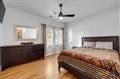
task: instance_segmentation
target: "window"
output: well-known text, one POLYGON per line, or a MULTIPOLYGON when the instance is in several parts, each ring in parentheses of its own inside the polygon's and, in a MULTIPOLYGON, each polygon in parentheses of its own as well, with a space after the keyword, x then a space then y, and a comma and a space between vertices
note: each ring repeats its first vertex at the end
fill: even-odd
POLYGON ((53 43, 54 39, 54 32, 53 28, 49 27, 47 27, 46 30, 47 33, 46 34, 47 39, 45 40, 47 40, 47 44, 48 46, 53 45, 54 41, 53 43))
POLYGON ((55 29, 55 45, 62 45, 63 40, 63 36, 62 29, 55 29))
POLYGON ((57 28, 47 27, 46 31, 47 33, 47 43, 48 47, 50 45, 62 45, 63 43, 63 34, 62 29, 57 28))

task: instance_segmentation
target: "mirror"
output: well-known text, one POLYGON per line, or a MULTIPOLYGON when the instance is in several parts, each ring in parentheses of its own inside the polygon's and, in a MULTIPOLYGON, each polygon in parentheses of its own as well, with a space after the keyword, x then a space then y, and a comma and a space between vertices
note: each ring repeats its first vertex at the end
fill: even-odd
POLYGON ((16 26, 15 30, 16 32, 16 39, 19 40, 36 40, 37 38, 37 28, 28 27, 24 27, 16 26))

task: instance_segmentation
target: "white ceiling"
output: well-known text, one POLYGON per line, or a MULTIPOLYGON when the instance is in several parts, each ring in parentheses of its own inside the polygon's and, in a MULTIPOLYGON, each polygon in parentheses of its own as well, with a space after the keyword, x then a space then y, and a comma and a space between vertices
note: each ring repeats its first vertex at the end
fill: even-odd
MULTIPOLYGON (((120 0, 62 0, 63 4, 64 4, 63 9, 64 14, 66 14, 75 13, 75 17, 74 18, 70 18, 68 17, 63 19, 63 22, 71 22, 77 20, 81 18, 85 18, 83 17, 88 16, 97 12, 103 11, 104 10, 118 5, 118 1, 120 0)), ((58 20, 58 19, 57 15, 53 14, 52 15, 49 11, 51 10, 57 12, 59 12, 59 3, 62 1, 58 0, 4 0, 4 1, 8 6, 18 9, 25 11, 26 11, 33 14, 38 15, 51 19, 59 21, 58 20), (50 16, 49 18, 50 15, 55 16, 51 18, 50 16)))

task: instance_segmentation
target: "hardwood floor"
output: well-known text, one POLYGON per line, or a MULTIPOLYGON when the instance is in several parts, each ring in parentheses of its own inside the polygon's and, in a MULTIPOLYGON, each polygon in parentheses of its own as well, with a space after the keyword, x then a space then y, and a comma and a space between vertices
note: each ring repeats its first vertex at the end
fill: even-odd
POLYGON ((46 57, 46 59, 44 60, 39 60, 35 61, 25 64, 9 68, 4 71, 0 72, 0 79, 78 79, 75 77, 71 74, 65 70, 63 69, 61 69, 61 73, 59 73, 57 67, 58 67, 57 62, 57 55, 53 55, 53 56, 46 57))

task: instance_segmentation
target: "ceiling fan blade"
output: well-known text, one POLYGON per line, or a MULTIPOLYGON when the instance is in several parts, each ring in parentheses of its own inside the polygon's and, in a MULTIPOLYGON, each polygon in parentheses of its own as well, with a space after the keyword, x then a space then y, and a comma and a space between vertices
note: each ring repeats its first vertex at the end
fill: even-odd
POLYGON ((70 14, 66 15, 63 15, 63 17, 74 17, 76 15, 74 14, 70 14))
POLYGON ((57 14, 57 12, 51 11, 48 12, 52 14, 57 14))
POLYGON ((57 14, 57 12, 53 12, 53 14, 57 14))

